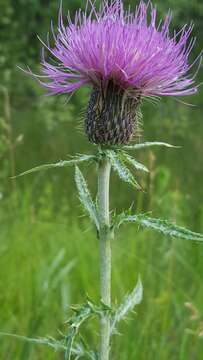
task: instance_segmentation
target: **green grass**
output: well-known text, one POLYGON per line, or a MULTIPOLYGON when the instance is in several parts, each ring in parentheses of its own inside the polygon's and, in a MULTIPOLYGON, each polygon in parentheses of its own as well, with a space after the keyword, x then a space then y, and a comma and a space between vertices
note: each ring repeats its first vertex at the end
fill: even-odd
MULTIPOLYGON (((19 207, 12 218, 4 216, 1 225, 0 250, 1 262, 0 293, 1 312, 0 331, 33 337, 52 335, 59 338, 58 330, 66 332, 67 326, 64 321, 68 318, 70 304, 77 304, 85 301, 86 293, 95 301, 99 300, 98 242, 95 236, 95 232, 86 219, 77 217, 75 221, 66 219, 62 214, 46 216, 42 212, 37 215, 30 211, 30 207, 26 204, 19 207)), ((132 314, 129 321, 119 326, 120 336, 113 338, 112 351, 112 359, 119 360, 133 359, 146 360, 171 360, 202 359, 203 340, 196 335, 189 335, 185 329, 189 328, 195 331, 201 326, 201 321, 203 290, 202 245, 179 240, 169 240, 148 231, 142 232, 134 225, 122 227, 121 232, 113 242, 113 298, 115 303, 119 303, 124 295, 133 288, 140 273, 144 286, 144 300, 136 309, 136 314, 132 314), (184 306, 185 302, 191 303, 200 313, 200 319, 190 321, 191 312, 184 306)), ((20 360, 63 359, 62 354, 56 353, 46 347, 33 345, 8 337, 0 337, 0 359, 20 360)), ((84 335, 94 349, 98 340, 98 330, 97 321, 84 327, 84 335)))

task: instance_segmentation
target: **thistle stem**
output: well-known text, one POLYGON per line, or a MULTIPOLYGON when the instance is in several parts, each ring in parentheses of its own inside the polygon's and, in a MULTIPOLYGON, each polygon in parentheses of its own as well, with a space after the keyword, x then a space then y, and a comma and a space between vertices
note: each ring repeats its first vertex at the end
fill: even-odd
MULTIPOLYGON (((100 289, 101 299, 103 303, 109 306, 111 305, 111 234, 110 227, 109 204, 109 185, 111 165, 109 160, 107 158, 103 158, 99 163, 98 176, 98 202, 100 221, 100 229, 99 233, 100 247, 100 289)), ((108 313, 102 315, 100 327, 101 325, 100 353, 100 360, 109 360, 110 346, 110 317, 108 313)))

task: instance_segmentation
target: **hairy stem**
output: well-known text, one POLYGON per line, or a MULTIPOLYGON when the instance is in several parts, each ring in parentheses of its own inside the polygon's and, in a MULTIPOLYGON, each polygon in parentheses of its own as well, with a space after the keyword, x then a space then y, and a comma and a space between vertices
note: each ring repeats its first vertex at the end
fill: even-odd
MULTIPOLYGON (((111 233, 110 228, 109 205, 109 185, 111 165, 109 160, 107 158, 103 158, 99 163, 98 176, 98 203, 100 219, 100 229, 99 233, 100 247, 100 287, 101 299, 106 305, 111 306, 111 233)), ((100 355, 100 360, 109 360, 110 346, 110 317, 108 313, 107 313, 102 316, 101 320, 101 324, 100 355)))

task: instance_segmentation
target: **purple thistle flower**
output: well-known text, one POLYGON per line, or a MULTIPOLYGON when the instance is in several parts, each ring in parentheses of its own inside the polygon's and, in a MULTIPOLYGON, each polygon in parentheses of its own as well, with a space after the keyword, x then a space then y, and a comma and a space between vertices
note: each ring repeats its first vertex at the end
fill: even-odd
POLYGON ((145 97, 158 96, 184 96, 196 93, 195 76, 190 77, 189 72, 194 63, 190 66, 188 59, 196 39, 188 40, 194 27, 185 25, 178 33, 174 32, 172 37, 169 33, 169 27, 171 19, 170 12, 163 21, 156 25, 156 18, 157 12, 150 2, 146 5, 142 0, 134 13, 124 10, 122 0, 111 1, 110 5, 107 0, 103 0, 100 10, 96 10, 91 0, 87 0, 85 13, 80 10, 76 13, 74 23, 68 18, 68 26, 64 25, 61 9, 59 15, 58 35, 53 34, 55 44, 53 48, 45 44, 55 62, 48 61, 43 57, 41 62, 43 75, 48 79, 44 82, 40 81, 48 90, 49 94, 71 93, 87 83, 93 87, 87 112, 86 129, 89 139, 95 143, 108 144, 115 144, 126 143, 131 139, 136 127, 136 116, 140 100, 145 97), (148 22, 148 12, 152 13, 151 18, 148 22), (89 15, 87 10, 89 3, 91 8, 89 15))

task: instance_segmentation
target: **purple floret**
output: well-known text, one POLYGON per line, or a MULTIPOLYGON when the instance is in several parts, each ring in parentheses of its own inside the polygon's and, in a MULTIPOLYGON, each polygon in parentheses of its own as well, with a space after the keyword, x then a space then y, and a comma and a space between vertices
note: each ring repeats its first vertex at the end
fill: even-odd
POLYGON ((157 25, 157 11, 150 2, 146 4, 142 0, 135 12, 125 11, 121 0, 115 0, 109 4, 107 0, 103 0, 100 10, 96 10, 89 0, 83 13, 80 9, 76 14, 74 22, 68 16, 68 23, 65 27, 62 17, 62 12, 60 11, 59 18, 58 33, 54 35, 55 47, 46 46, 51 55, 49 60, 42 59, 42 71, 46 80, 41 82, 51 94, 70 93, 87 84, 104 88, 112 81, 133 96, 180 96, 190 95, 196 93, 195 76, 189 76, 189 72, 194 63, 190 66, 188 59, 195 42, 194 38, 188 41, 192 31, 192 26, 184 26, 178 33, 174 32, 173 37, 169 33, 171 18, 170 12, 164 20, 157 25), (88 11, 89 4, 91 9, 88 11))

